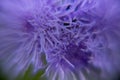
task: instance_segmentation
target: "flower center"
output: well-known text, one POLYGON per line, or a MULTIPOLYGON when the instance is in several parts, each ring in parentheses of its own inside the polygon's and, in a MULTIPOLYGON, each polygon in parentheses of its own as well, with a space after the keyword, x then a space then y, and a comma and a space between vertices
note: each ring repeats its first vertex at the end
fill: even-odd
POLYGON ((68 60, 74 67, 78 67, 88 65, 89 62, 91 57, 92 57, 92 52, 89 50, 87 50, 87 47, 81 43, 78 45, 72 44, 72 43, 66 46, 66 48, 65 52, 66 52, 65 56, 66 60, 68 60))

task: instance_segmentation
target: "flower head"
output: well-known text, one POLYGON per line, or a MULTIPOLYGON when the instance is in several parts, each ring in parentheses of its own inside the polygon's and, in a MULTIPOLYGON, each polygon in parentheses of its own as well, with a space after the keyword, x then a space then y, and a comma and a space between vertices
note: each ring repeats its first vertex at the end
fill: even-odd
POLYGON ((47 68, 45 74, 50 80, 56 80, 58 77, 58 80, 86 80, 85 72, 90 75, 90 73, 95 74, 94 68, 97 68, 101 70, 100 76, 104 77, 106 79, 105 75, 113 75, 119 68, 119 50, 120 42, 119 44, 120 35, 119 37, 120 23, 120 19, 119 12, 120 14, 119 5, 119 1, 117 0, 113 1, 113 0, 75 0, 19 0, 21 1, 13 0, 2 0, 0 4, 0 36, 1 40, 0 41, 0 57, 2 62, 2 66, 8 71, 12 68, 13 73, 18 73, 23 70, 26 70, 29 65, 33 64, 35 72, 36 71, 42 68, 47 68), (47 65, 42 60, 42 55, 46 56, 47 65), (14 69, 11 67, 15 67, 14 69))

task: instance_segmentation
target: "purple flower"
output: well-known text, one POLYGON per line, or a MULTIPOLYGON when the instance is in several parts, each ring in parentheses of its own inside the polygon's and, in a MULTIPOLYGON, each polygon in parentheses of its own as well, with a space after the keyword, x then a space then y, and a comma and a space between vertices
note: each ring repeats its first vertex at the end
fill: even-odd
POLYGON ((9 70, 13 75, 17 74, 22 71, 23 73, 31 63, 34 67, 35 72, 42 68, 46 68, 44 75, 48 77, 49 80, 82 80, 93 79, 88 76, 94 76, 94 78, 98 80, 109 79, 107 76, 112 76, 109 78, 114 78, 118 71, 120 71, 119 67, 120 53, 119 46, 120 48, 120 37, 119 33, 120 29, 120 5, 119 7, 120 1, 118 0, 18 0, 1 0, 0 5, 0 59, 2 67, 8 72, 9 70), (44 60, 43 62, 42 58, 44 54, 46 57, 47 64, 44 64, 44 60))

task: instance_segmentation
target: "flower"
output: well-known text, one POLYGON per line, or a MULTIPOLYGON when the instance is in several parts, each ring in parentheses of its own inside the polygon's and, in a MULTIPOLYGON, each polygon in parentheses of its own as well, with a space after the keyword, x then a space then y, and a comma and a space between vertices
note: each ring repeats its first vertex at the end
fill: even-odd
POLYGON ((13 75, 17 74, 22 71, 24 72, 28 67, 31 63, 34 67, 34 71, 38 71, 39 69, 46 68, 45 74, 49 80, 86 80, 91 74, 98 80, 98 75, 100 76, 99 80, 107 79, 106 75, 113 76, 109 78, 113 78, 119 69, 119 64, 120 66, 119 59, 120 55, 119 54, 120 50, 119 49, 120 44, 119 42, 120 38, 119 34, 120 26, 120 19, 119 12, 120 14, 119 5, 119 0, 91 0, 19 0, 21 1, 13 0, 2 0, 0 4, 0 60, 2 65, 6 71, 12 71, 13 75), (46 57, 47 64, 44 64, 44 60, 43 62, 42 58, 44 54, 46 57), (97 69, 99 74, 96 76, 97 71, 93 69, 97 69))

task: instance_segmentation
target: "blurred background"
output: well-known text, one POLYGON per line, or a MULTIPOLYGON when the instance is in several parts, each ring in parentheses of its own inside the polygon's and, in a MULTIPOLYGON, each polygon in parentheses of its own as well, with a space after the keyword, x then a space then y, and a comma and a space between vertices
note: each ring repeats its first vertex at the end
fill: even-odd
MULTIPOLYGON (((16 77, 14 80, 50 80, 42 76, 44 74, 45 70, 43 69, 42 69, 37 72, 33 74, 33 68, 31 64, 27 70, 26 70, 24 74, 21 73, 17 76, 16 77)), ((11 77, 7 74, 5 74, 0 65, 0 80, 11 80, 11 77)), ((9 72, 9 74, 10 74, 10 73, 9 72)))

